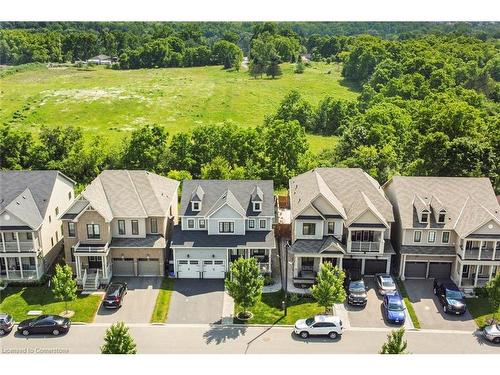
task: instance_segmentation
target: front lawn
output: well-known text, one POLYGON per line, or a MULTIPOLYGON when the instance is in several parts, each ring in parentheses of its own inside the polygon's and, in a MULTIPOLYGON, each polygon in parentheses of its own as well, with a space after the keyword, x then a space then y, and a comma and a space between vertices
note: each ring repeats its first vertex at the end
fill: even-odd
MULTIPOLYGON (((250 324, 272 324, 293 325, 297 320, 320 314, 324 312, 324 308, 319 306, 311 297, 300 297, 292 302, 289 296, 288 303, 288 307, 287 316, 284 316, 284 312, 282 309, 282 303, 284 295, 284 291, 279 291, 279 292, 263 294, 260 302, 254 307, 250 309, 253 314, 253 318, 246 322, 250 324)), ((239 306, 235 305, 234 317, 241 309, 239 306)), ((234 323, 245 323, 235 318, 234 323)))
MULTIPOLYGON (((27 312, 31 310, 41 310, 43 314, 61 314, 65 309, 65 303, 55 300, 52 291, 46 286, 31 286, 29 287, 9 287, 0 292, 0 312, 11 314, 17 323, 18 322, 35 316, 28 316, 27 312)), ((87 323, 92 322, 100 304, 102 297, 101 295, 84 295, 78 294, 75 301, 68 302, 68 309, 75 311, 75 315, 70 319, 74 322, 83 322, 87 323)))
POLYGON ((151 319, 151 323, 165 323, 168 313, 171 296, 175 280, 165 277, 162 282, 160 290, 157 297, 155 307, 151 319))
MULTIPOLYGON (((492 315, 493 310, 487 298, 483 297, 476 298, 470 298, 466 299, 467 308, 471 314, 479 328, 483 328, 486 324, 486 320, 490 319, 492 315)), ((496 311, 495 318, 500 321, 500 311, 496 311)))

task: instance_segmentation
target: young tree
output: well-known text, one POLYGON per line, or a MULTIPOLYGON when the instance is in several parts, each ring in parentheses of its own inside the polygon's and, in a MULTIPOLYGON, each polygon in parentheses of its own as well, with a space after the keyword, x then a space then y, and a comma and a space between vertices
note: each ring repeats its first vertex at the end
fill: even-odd
POLYGON ((270 58, 267 66, 266 73, 267 76, 271 76, 272 78, 273 79, 277 77, 282 75, 282 71, 280 66, 279 64, 280 62, 279 57, 277 54, 273 54, 270 58))
POLYGON ((343 286, 345 274, 339 267, 335 267, 329 262, 321 264, 321 269, 316 278, 317 283, 311 287, 311 291, 312 295, 319 305, 325 307, 325 312, 336 303, 343 303, 346 297, 346 293, 343 286))
POLYGON ((256 305, 256 303, 260 300, 264 283, 263 277, 261 276, 257 262, 255 258, 243 259, 245 258, 239 258, 231 264, 230 271, 230 276, 226 278, 225 285, 229 294, 234 300, 243 310, 238 314, 244 318, 247 318, 251 316, 249 309, 256 305))
POLYGON ((300 59, 295 65, 294 71, 296 74, 300 74, 304 73, 305 69, 305 65, 300 59))
POLYGON ((497 272, 496 276, 491 280, 487 283, 486 288, 488 299, 493 311, 492 317, 494 320, 495 316, 495 313, 498 313, 500 308, 500 272, 497 272))
POLYGON ((407 354, 407 342, 403 338, 405 331, 404 327, 399 329, 391 331, 391 332, 388 336, 387 342, 383 344, 380 354, 407 354))
POLYGON ((101 354, 136 354, 136 345, 134 341, 129 332, 129 328, 125 326, 123 322, 113 324, 110 328, 107 329, 106 334, 104 340, 104 344, 101 348, 101 354))
POLYGON ((69 311, 68 310, 67 305, 68 301, 72 301, 76 299, 77 286, 76 282, 73 278, 72 268, 68 265, 60 266, 62 265, 57 264, 55 269, 55 273, 52 279, 52 291, 55 298, 61 301, 65 301, 65 312, 69 311))
POLYGON ((214 58, 218 63, 223 65, 224 69, 228 69, 232 68, 239 71, 243 57, 243 53, 240 47, 233 43, 229 42, 225 40, 220 40, 214 44, 212 51, 214 58))

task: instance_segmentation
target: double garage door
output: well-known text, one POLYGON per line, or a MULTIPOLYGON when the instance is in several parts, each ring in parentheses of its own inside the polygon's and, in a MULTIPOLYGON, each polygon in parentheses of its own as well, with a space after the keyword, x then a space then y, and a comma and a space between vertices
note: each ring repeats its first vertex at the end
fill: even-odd
POLYGON ((225 271, 226 269, 224 260, 205 260, 201 259, 191 260, 185 259, 187 260, 177 260, 177 274, 178 278, 196 278, 217 279, 221 279, 225 277, 225 271))
POLYGON ((450 278, 451 273, 452 262, 417 262, 407 261, 405 264, 405 278, 450 278), (427 267, 428 269, 428 276, 427 273, 427 267))
MULTIPOLYGON (((365 259, 364 275, 374 275, 377 273, 386 273, 387 259, 365 259)), ((362 259, 343 259, 343 268, 350 271, 354 273, 361 273, 362 265, 362 259)))
POLYGON ((113 275, 118 276, 160 276, 161 272, 159 259, 151 258, 150 259, 142 258, 137 259, 137 275, 135 275, 134 264, 134 259, 130 258, 113 258, 113 275))

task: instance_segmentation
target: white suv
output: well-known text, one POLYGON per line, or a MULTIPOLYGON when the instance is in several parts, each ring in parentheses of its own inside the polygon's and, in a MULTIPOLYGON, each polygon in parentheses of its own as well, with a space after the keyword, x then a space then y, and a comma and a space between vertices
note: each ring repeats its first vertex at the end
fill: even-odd
POLYGON ((309 337, 309 335, 328 335, 331 339, 335 339, 340 336, 341 336, 343 331, 342 322, 339 317, 335 316, 325 315, 317 315, 307 319, 301 319, 296 322, 294 329, 294 333, 305 339, 309 337))

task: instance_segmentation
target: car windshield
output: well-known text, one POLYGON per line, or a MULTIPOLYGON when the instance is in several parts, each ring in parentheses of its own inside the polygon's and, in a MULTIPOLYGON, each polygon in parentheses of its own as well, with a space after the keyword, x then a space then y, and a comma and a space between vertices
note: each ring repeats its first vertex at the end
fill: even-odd
POLYGON ((459 300, 463 298, 462 294, 460 291, 454 290, 448 290, 447 288, 446 293, 446 297, 450 299, 452 299, 459 300))
POLYGON ((394 288, 395 286, 394 282, 390 279, 383 279, 382 282, 382 286, 385 288, 394 288))
POLYGON ((394 311, 400 311, 404 310, 403 306, 401 302, 402 301, 392 300, 388 302, 388 309, 394 311))
POLYGON ((349 288, 352 291, 363 291, 365 290, 365 286, 363 281, 355 281, 350 283, 349 288))
POLYGON ((309 318, 307 319, 306 320, 306 324, 307 326, 311 326, 315 321, 314 318, 309 318))

